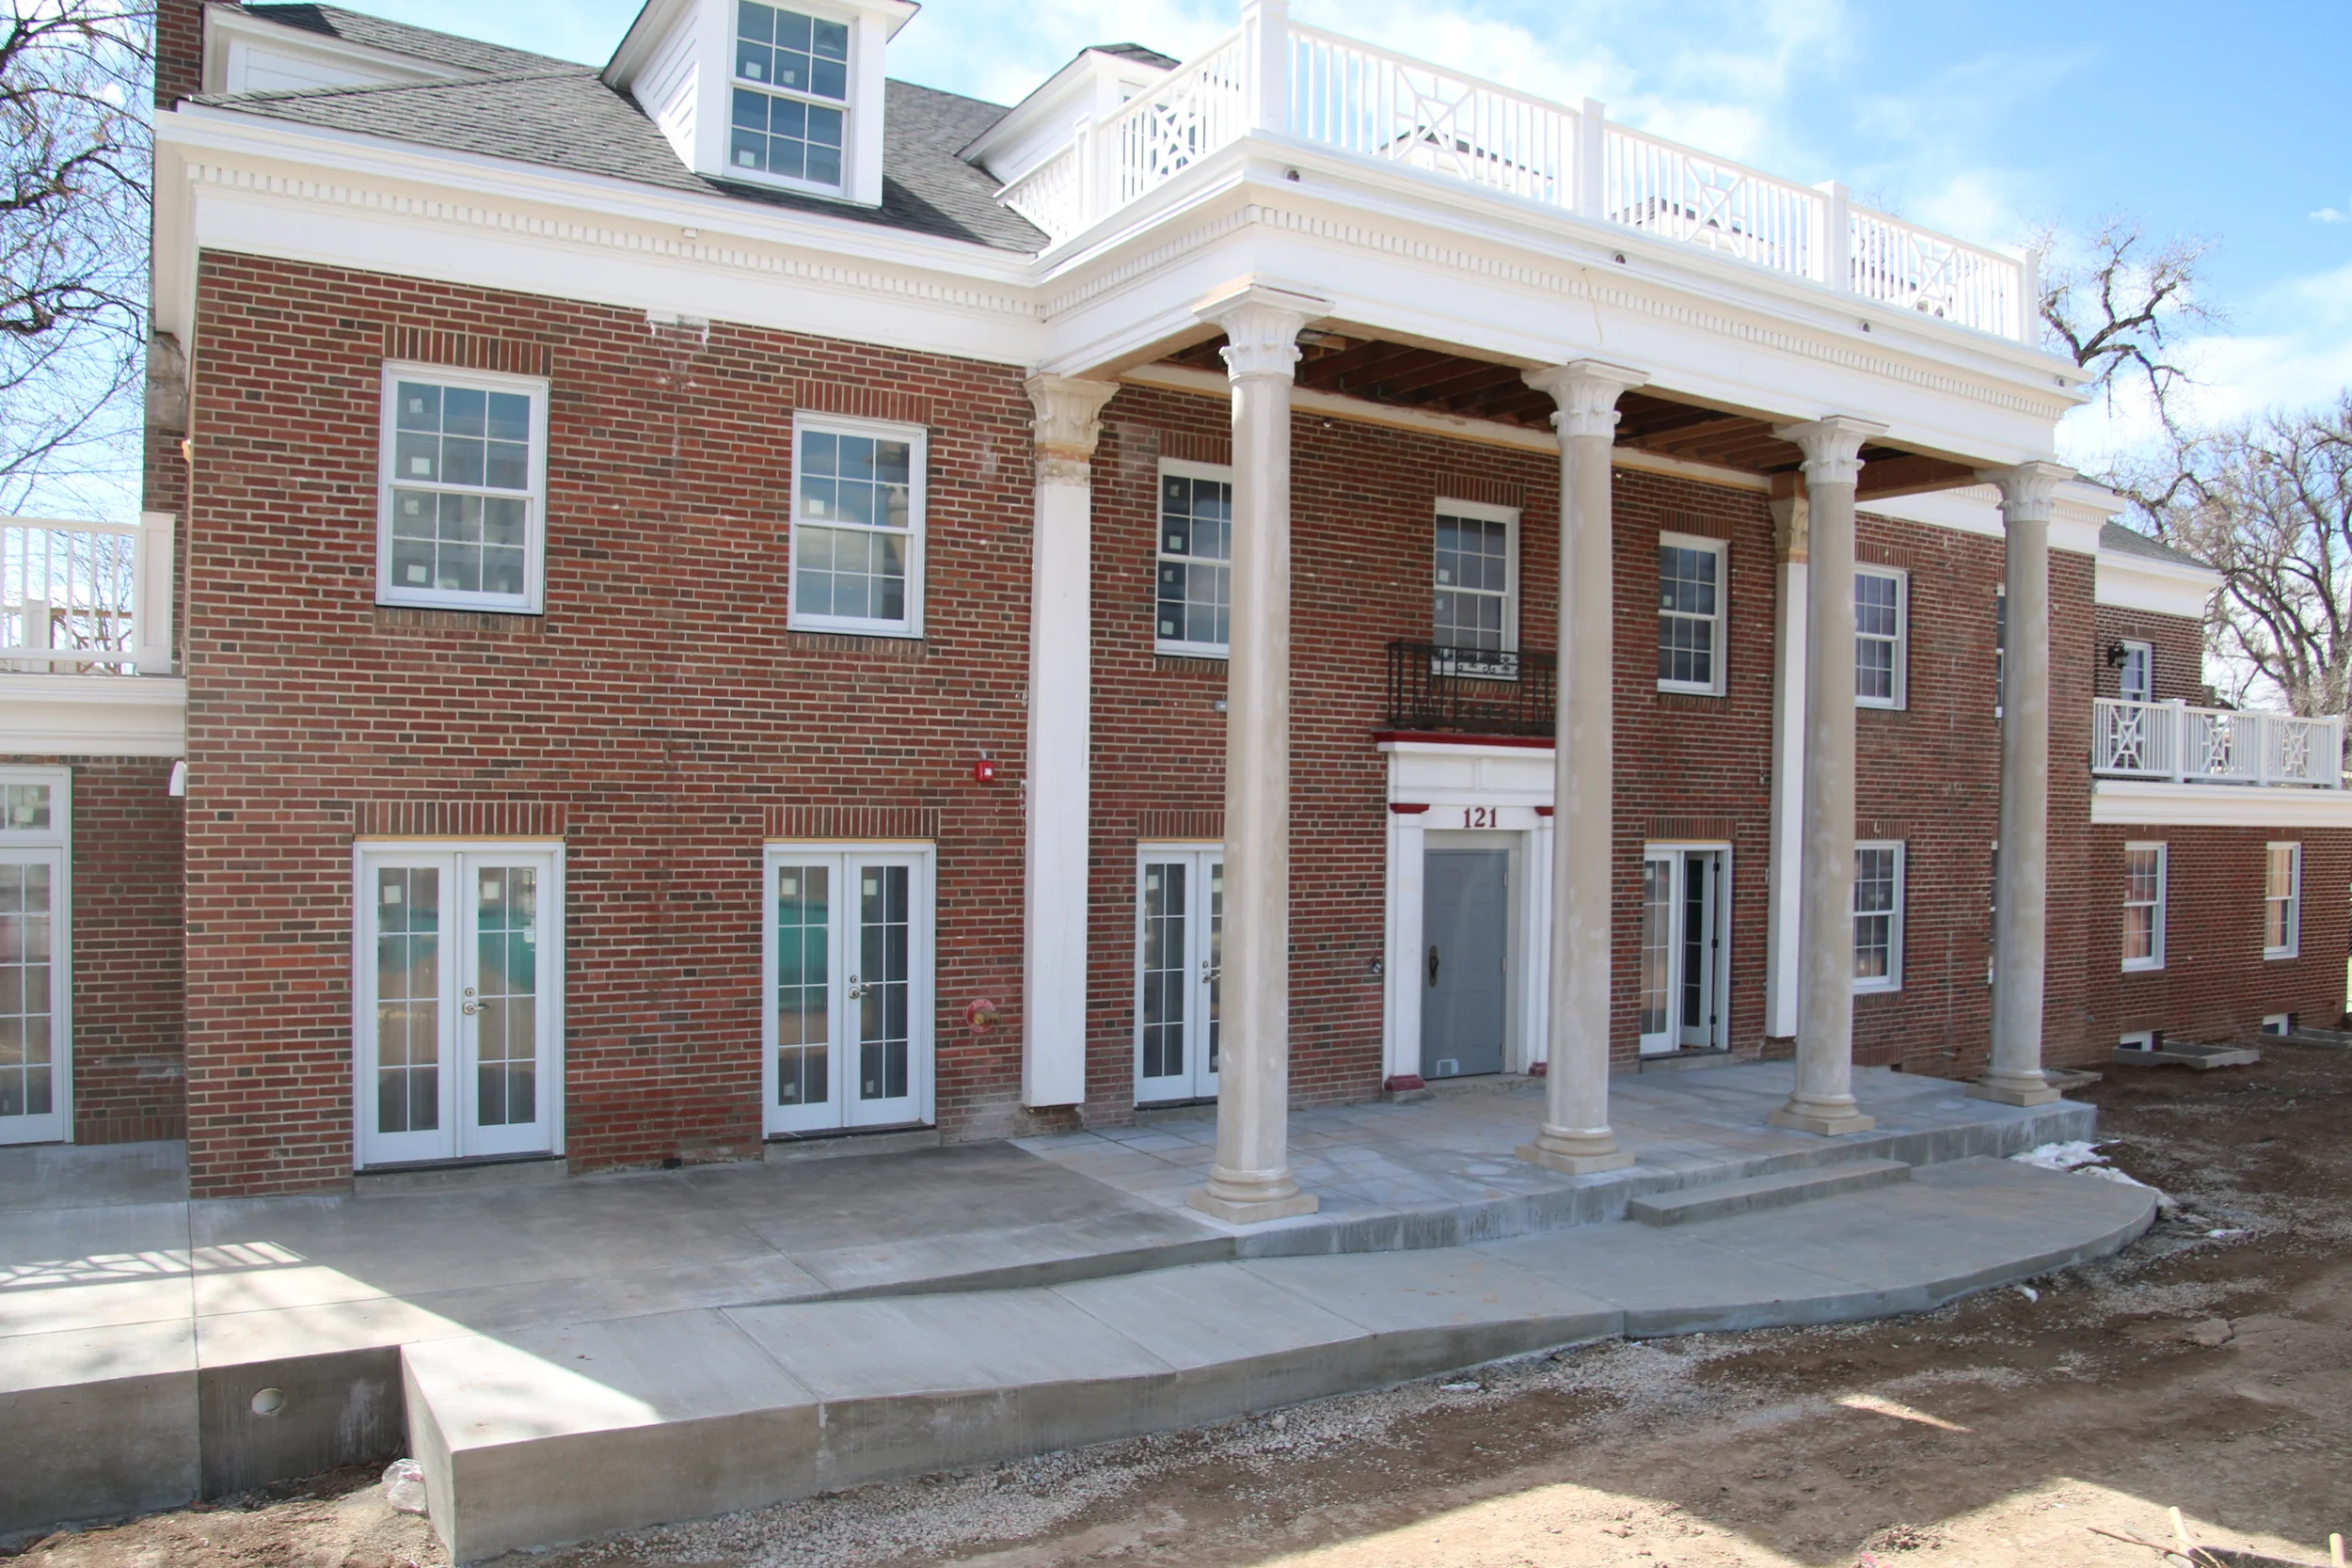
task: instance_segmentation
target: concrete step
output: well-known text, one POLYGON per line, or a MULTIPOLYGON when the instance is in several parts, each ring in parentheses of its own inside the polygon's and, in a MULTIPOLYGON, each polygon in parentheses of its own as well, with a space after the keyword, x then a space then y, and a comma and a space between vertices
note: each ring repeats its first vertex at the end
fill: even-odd
POLYGON ((1703 1185, 1632 1198, 1628 1205, 1628 1218, 1655 1227, 1725 1217, 1844 1195, 1911 1179, 1914 1167, 1905 1162, 1887 1159, 1866 1159, 1703 1185))
POLYGON ((1664 1229, 1620 1222, 1460 1247, 1220 1261, 1035 1288, 712 1308, 409 1343, 401 1354, 412 1450, 425 1469, 432 1519, 456 1561, 813 1495, 863 1483, 1196 1425, 1595 1338, 1851 1321, 1933 1307, 1961 1294, 2103 1256, 2138 1236, 2155 1215, 2152 1191, 1980 1157, 1921 1169, 1911 1180, 1789 1208, 1694 1220, 1664 1229))

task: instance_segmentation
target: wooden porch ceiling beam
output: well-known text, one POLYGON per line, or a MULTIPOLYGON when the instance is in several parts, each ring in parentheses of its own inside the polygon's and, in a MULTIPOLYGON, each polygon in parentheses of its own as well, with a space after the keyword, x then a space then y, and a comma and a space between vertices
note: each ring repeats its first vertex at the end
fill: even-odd
POLYGON ((1857 483, 1857 499, 1890 499, 1900 496, 1925 494, 1970 486, 1980 483, 1972 468, 1943 459, 1911 453, 1864 461, 1857 483))
POLYGON ((1431 354, 1425 363, 1385 365, 1360 381, 1366 395, 1398 400, 1459 378, 1467 372, 1491 368, 1515 376, 1519 372, 1507 367, 1486 367, 1476 361, 1468 361, 1453 356, 1431 354))
POLYGON ((1429 352, 1381 341, 1359 341, 1331 354, 1309 354, 1298 366, 1297 377, 1301 384, 1328 390, 1358 372, 1416 355, 1429 352))

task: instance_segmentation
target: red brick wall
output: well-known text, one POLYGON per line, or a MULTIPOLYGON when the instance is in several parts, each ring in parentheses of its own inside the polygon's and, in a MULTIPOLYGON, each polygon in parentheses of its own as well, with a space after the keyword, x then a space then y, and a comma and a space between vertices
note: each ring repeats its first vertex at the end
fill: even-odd
POLYGON ((2352 945, 2352 833, 2339 830, 2101 826, 2093 833, 2091 961, 2086 1058, 2106 1055, 2122 1034, 2153 1029, 2191 1043, 2242 1039, 2257 1034, 2264 1015, 2293 1011, 2307 1024, 2333 1028, 2345 1009, 2347 947, 2352 945), (2144 842, 2168 844, 2165 968, 2124 974, 2122 961, 2124 845, 2144 842), (2303 844, 2299 956, 2288 960, 2263 958, 2266 845, 2273 841, 2303 844))
POLYGON ((2151 642, 2153 658, 2153 698, 2161 703, 2178 700, 2198 705, 2211 702, 2211 690, 2202 680, 2203 628, 2198 620, 2102 605, 2097 608, 2093 662, 2095 695, 2113 698, 2120 695, 2121 669, 2108 661, 2106 650, 2124 639, 2151 642))
POLYGON ((201 91, 204 0, 157 0, 154 25, 154 103, 158 108, 168 109, 182 99, 201 91))
POLYGON ((775 804, 888 806, 939 811, 937 1101, 950 1136, 1018 1129, 1022 695, 1030 513, 1030 411, 1014 370, 737 327, 654 328, 638 313, 214 253, 201 265, 195 342, 195 497, 190 512, 188 898, 189 1135, 196 1190, 208 1195, 332 1188, 351 1173, 351 839, 355 805, 371 800, 535 802, 564 810, 568 842, 568 1151, 586 1167, 747 1155, 759 1140, 758 889, 764 810, 775 804), (552 359, 547 615, 537 618, 377 609, 373 603, 378 379, 389 334, 452 333, 424 351, 552 359), (789 415, 802 387, 858 387, 930 428, 928 634, 923 642, 793 635, 785 628, 789 415), (995 1035, 974 1040, 961 1022, 966 1002, 983 995, 1007 1009, 995 1035), (991 785, 972 782, 980 753, 1007 761, 991 785))
POLYGON ((182 971, 182 801, 167 795, 172 764, 168 759, 72 759, 72 895, 74 1139, 82 1143, 112 1143, 180 1137, 184 1130, 184 1053, 182 971))

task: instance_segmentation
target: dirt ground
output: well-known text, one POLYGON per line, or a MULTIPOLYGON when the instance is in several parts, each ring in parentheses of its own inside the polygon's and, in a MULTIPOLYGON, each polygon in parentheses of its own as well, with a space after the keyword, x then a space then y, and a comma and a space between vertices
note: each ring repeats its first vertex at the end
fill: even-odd
MULTIPOLYGON (((1212 1428, 852 1492, 507 1560, 516 1568, 808 1568, 970 1564, 999 1568, 1443 1565, 1447 1568, 1714 1568, 1729 1564, 1931 1568, 2160 1564, 2169 1541, 2174 1506, 2200 1543, 2324 1563, 2328 1534, 2352 1523, 2352 1053, 2271 1043, 2260 1067, 2198 1075, 2180 1069, 2119 1069, 2081 1094, 2100 1104, 2107 1154, 2180 1204, 2149 1236, 2114 1259, 1916 1317, 1828 1329, 1770 1331, 1597 1346, 1212 1428)), ((422 1522, 387 1508, 372 1474, 349 1470, 215 1506, 46 1540, 29 1548, 26 1568, 431 1568, 447 1561, 422 1522)))

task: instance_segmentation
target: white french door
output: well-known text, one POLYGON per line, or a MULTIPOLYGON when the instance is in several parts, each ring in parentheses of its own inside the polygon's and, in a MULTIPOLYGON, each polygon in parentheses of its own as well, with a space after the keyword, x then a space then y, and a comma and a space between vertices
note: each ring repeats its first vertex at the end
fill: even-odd
POLYGON ((1721 1049, 1727 1043, 1724 1001, 1727 977, 1724 964, 1728 850, 1651 846, 1644 854, 1638 1011, 1641 1053, 1647 1055, 1677 1051, 1721 1049))
POLYGON ((1142 1103, 1210 1099, 1217 1094, 1218 1069, 1223 857, 1221 847, 1191 849, 1146 849, 1140 854, 1137 955, 1138 969, 1136 1101, 1142 1103))
POLYGON ((69 879, 70 771, 59 769, 0 769, 0 1144, 66 1141, 71 1137, 71 960, 69 879))
POLYGON ((764 1126, 770 1135, 924 1123, 930 1120, 933 1058, 931 856, 928 848, 869 848, 771 844, 766 857, 764 1126))
POLYGON ((555 1148, 563 958, 559 860, 552 849, 484 846, 457 849, 404 845, 359 851, 358 1154, 363 1165, 548 1152, 555 1148))

